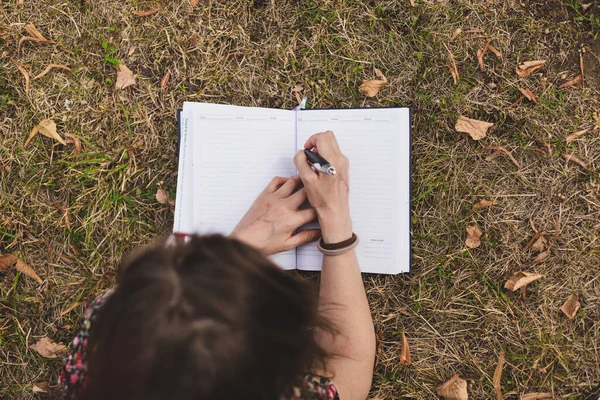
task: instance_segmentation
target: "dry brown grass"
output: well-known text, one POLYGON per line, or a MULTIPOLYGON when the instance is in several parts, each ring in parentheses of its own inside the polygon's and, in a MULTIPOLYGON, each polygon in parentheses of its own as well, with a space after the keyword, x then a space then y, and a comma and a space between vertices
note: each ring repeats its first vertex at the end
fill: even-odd
POLYGON ((42 285, 11 271, 0 281, 0 398, 30 398, 32 382, 49 380, 56 397, 60 361, 43 359, 27 347, 44 335, 68 343, 80 317, 81 307, 62 315, 74 303, 88 300, 113 284, 115 267, 123 254, 172 228, 172 213, 153 199, 158 186, 174 194, 176 175, 176 110, 186 100, 288 108, 294 107, 293 86, 301 84, 312 107, 341 107, 411 105, 414 113, 413 162, 413 273, 405 276, 365 276, 375 322, 384 339, 374 379, 372 398, 433 399, 436 387, 457 372, 469 382, 469 394, 476 399, 493 399, 492 377, 501 350, 507 359, 501 383, 506 399, 528 391, 552 392, 565 399, 581 398, 600 382, 600 137, 591 113, 600 111, 600 44, 592 38, 599 28, 588 22, 573 22, 579 16, 600 15, 598 0, 585 12, 574 1, 418 0, 412 9, 408 0, 334 1, 202 1, 194 10, 185 2, 82 0, 74 2, 2 0, 0 8, 0 251, 16 253, 35 268, 44 281, 42 285), (49 138, 36 138, 27 149, 22 148, 28 132, 43 118, 54 118, 61 132, 76 135, 83 143, 83 153, 75 156, 72 146, 54 146, 49 138), (485 139, 477 143, 452 129, 460 114, 496 123, 485 139), (506 279, 517 270, 540 272, 546 276, 532 284, 525 296, 502 289, 506 279), (523 249, 535 232, 532 227, 549 232, 550 258, 534 265, 532 251, 523 249), (362 79, 372 79, 374 66, 381 69, 391 83, 373 100, 357 93, 362 79), (115 92, 116 69, 104 56, 124 62, 138 77, 138 85, 115 92), (71 73, 55 69, 32 83, 28 94, 13 57, 34 77, 52 63, 69 65, 71 73), (26 23, 33 23, 54 45, 25 42, 19 54, 16 47, 26 23), (547 59, 547 66, 528 78, 518 78, 514 70, 519 61, 547 59), (486 53, 486 72, 479 71, 475 52, 484 40, 503 52, 503 62, 486 53), (480 248, 465 248, 465 225, 475 222, 484 230, 480 248), (583 306, 572 321, 558 310, 570 293, 577 294, 583 306), (584 44, 585 84, 575 88, 556 88, 579 73, 579 51, 584 44), (522 166, 519 170, 503 155, 487 162, 489 144, 508 148, 522 166), (412 353, 412 366, 399 366, 401 333, 406 332, 412 353), (461 78, 455 86, 446 65, 446 45, 453 52, 461 78), (520 95, 517 86, 532 89, 540 103, 526 101, 508 108, 520 95), (473 210, 473 204, 484 197, 498 202, 493 208, 473 210), (465 33, 448 42, 457 27, 483 29, 485 34, 465 33), (567 146, 565 136, 587 127, 591 131, 567 146), (582 158, 590 169, 564 162, 564 153, 582 158), (134 16, 133 10, 162 9, 148 17, 134 16), (168 69, 172 75, 164 91, 160 89, 160 80, 168 69), (68 209, 70 230, 59 206, 68 209))

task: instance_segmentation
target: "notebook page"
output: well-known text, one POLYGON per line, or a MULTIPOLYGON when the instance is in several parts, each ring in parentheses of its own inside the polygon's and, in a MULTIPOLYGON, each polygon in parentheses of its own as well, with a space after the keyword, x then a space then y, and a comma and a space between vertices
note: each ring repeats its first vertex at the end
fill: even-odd
POLYGON ((174 222, 174 232, 187 233, 189 234, 193 232, 193 218, 191 218, 193 210, 193 200, 191 188, 188 181, 191 179, 192 173, 191 141, 192 137, 189 133, 191 130, 191 121, 189 112, 182 110, 179 117, 180 121, 179 144, 179 161, 174 222))
MULTIPOLYGON (((331 130, 335 133, 342 151, 350 159, 350 204, 354 230, 360 238, 357 254, 362 272, 393 274, 410 271, 410 113, 408 108, 390 108, 385 109, 317 110, 305 110, 297 112, 297 148, 303 148, 305 141, 314 133, 331 130)), ((297 268, 305 270, 320 270, 322 263, 322 256, 314 243, 297 248, 297 268)))
MULTIPOLYGON (((248 107, 227 106, 197 103, 184 103, 184 109, 191 112, 193 120, 193 199, 194 211, 193 231, 200 234, 213 233, 229 234, 247 211, 258 195, 275 176, 292 176, 296 174, 292 159, 295 154, 294 115, 293 111, 248 107)), ((295 249, 271 256, 272 261, 286 269, 296 269, 295 249)))

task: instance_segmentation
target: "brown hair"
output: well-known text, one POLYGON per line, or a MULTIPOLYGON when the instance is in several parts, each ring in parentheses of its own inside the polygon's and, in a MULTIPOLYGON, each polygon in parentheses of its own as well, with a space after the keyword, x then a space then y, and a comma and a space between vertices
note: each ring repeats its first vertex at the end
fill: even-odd
POLYGON ((289 393, 291 387, 325 355, 313 339, 312 329, 318 324, 317 298, 313 285, 282 270, 256 250, 238 241, 217 235, 192 238, 188 243, 170 247, 160 246, 149 247, 135 254, 122 265, 116 289, 100 310, 91 328, 88 349, 88 383, 83 395, 84 399, 229 399, 233 398, 276 399, 289 393))

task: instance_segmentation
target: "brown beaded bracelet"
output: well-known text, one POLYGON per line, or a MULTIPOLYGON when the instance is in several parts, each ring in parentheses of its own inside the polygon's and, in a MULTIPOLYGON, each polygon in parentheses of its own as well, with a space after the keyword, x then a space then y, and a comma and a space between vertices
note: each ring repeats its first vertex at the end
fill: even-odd
POLYGON ((354 249, 359 243, 359 239, 357 235, 353 233, 351 238, 341 242, 337 243, 329 244, 325 244, 321 237, 317 243, 318 250, 325 255, 333 256, 340 255, 344 254, 354 249))

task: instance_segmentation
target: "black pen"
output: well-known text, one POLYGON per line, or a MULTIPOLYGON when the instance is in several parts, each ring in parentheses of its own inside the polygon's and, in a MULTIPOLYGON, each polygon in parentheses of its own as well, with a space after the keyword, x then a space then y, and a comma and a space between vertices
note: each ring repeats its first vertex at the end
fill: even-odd
POLYGON ((318 172, 324 173, 330 175, 336 175, 336 170, 334 166, 333 166, 326 160, 318 154, 311 151, 305 148, 304 151, 313 171, 318 172))

